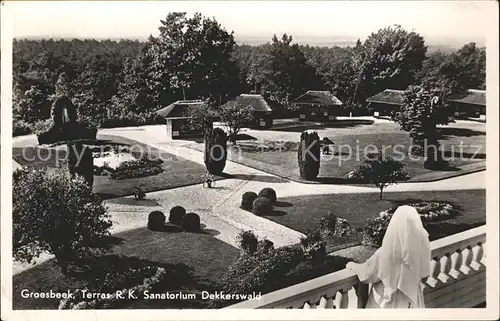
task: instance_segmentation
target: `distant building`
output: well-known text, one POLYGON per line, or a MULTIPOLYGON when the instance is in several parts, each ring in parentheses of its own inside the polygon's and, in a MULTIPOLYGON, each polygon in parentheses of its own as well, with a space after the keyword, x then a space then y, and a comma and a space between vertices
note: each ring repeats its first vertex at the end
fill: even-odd
MULTIPOLYGON (((486 90, 469 89, 464 93, 454 95, 448 99, 449 104, 452 109, 455 118, 477 118, 485 120, 486 118, 486 90)), ((404 94, 404 90, 387 89, 373 96, 369 97, 366 101, 369 103, 368 108, 374 111, 374 116, 390 116, 393 111, 397 109, 402 105, 404 94)))
POLYGON ((293 100, 291 103, 299 108, 299 120, 309 120, 322 121, 335 120, 337 116, 342 116, 349 115, 348 111, 342 107, 342 102, 336 97, 328 91, 318 91, 310 90, 293 100))
POLYGON ((249 106, 252 108, 254 121, 248 126, 255 128, 266 129, 272 127, 273 121, 273 110, 271 107, 272 103, 266 99, 262 95, 256 94, 242 94, 231 101, 242 107, 249 106))
POLYGON ((398 109, 402 104, 403 99, 404 95, 404 90, 387 89, 379 93, 366 99, 368 103, 368 109, 373 111, 375 116, 390 116, 394 110, 398 109))
POLYGON ((191 110, 194 108, 199 107, 205 104, 205 102, 201 100, 179 100, 157 111, 157 115, 166 120, 166 130, 167 136, 171 139, 190 138, 203 137, 204 132, 204 128, 195 128, 190 124, 191 114, 191 110))
POLYGON ((459 118, 463 117, 468 118, 477 118, 481 119, 486 120, 486 90, 469 89, 464 93, 455 95, 448 99, 453 109, 455 117, 459 118))

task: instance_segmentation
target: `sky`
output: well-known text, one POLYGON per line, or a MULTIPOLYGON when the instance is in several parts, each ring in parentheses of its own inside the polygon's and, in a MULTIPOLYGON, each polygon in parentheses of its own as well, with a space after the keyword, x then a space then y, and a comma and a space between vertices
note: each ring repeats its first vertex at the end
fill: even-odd
POLYGON ((236 40, 240 42, 250 39, 261 39, 266 42, 274 34, 289 33, 299 42, 310 42, 359 38, 364 39, 371 33, 390 25, 398 24, 408 30, 413 30, 423 35, 428 43, 463 43, 473 41, 484 45, 487 32, 493 25, 489 14, 495 10, 495 1, 317 1, 259 1, 237 2, 187 1, 183 2, 165 1, 116 1, 102 2, 98 1, 76 2, 71 1, 53 2, 38 1, 34 2, 7 2, 13 21, 13 37, 114 38, 144 39, 151 34, 156 35, 160 20, 165 18, 170 11, 200 12, 207 17, 214 17, 229 31, 234 31, 236 40))

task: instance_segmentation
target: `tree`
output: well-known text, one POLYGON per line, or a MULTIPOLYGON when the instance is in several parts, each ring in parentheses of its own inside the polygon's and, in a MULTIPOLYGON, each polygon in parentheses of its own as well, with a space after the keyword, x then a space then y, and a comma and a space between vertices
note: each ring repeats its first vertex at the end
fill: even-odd
POLYGON ((439 66, 437 79, 437 83, 442 87, 448 87, 451 93, 459 93, 469 89, 485 89, 486 79, 486 52, 485 48, 478 48, 475 43, 470 43, 465 45, 455 53, 451 55, 439 66))
MULTIPOLYGON (((148 41, 148 54, 152 62, 149 77, 152 81, 149 86, 156 86, 158 94, 166 90, 165 95, 174 96, 180 99, 211 98, 221 103, 231 97, 238 88, 238 68, 232 57, 233 48, 235 44, 233 33, 229 33, 214 19, 208 19, 197 13, 190 18, 184 12, 169 13, 165 20, 162 20, 159 29, 160 33, 158 37, 150 37, 148 41)), ((169 103, 160 95, 159 104, 169 103)))
POLYGON ((53 97, 40 86, 32 85, 27 91, 20 95, 16 95, 14 108, 13 113, 14 118, 25 121, 29 123, 34 123, 40 120, 44 120, 49 118, 52 99, 53 97))
POLYGON ((379 199, 383 199, 383 191, 386 187, 401 181, 407 180, 409 178, 407 173, 403 169, 405 164, 390 157, 384 157, 383 155, 379 155, 375 160, 366 158, 364 162, 354 174, 354 178, 369 182, 375 185, 380 191, 379 199))
POLYGON ((235 144, 237 136, 241 130, 243 128, 253 121, 254 117, 252 107, 238 104, 235 100, 228 102, 222 106, 216 111, 219 113, 221 120, 227 127, 229 140, 235 144))
POLYGON ((373 33, 368 37, 363 46, 363 54, 360 56, 361 60, 356 82, 355 101, 359 104, 364 105, 366 98, 371 96, 388 88, 393 89, 404 89, 414 82, 416 73, 421 69, 427 49, 424 43, 424 39, 418 33, 405 31, 401 26, 397 26, 380 29, 377 33, 373 33))
POLYGON ((103 204, 92 192, 92 188, 79 176, 72 178, 66 168, 38 169, 23 168, 13 173, 13 250, 15 259, 24 262, 30 263, 43 252, 46 251, 54 255, 63 272, 67 274, 69 265, 83 263, 85 258, 105 250, 103 240, 105 236, 109 235, 109 229, 112 224, 103 204))
POLYGON ((306 132, 301 133, 300 142, 298 149, 298 163, 299 167, 300 177, 307 180, 311 180, 316 178, 318 176, 320 167, 320 140, 318 134, 315 132, 310 133, 306 132))
POLYGON ((107 54, 100 54, 98 53, 90 57, 86 64, 85 69, 78 79, 79 86, 75 93, 74 103, 78 108, 78 113, 81 118, 81 121, 93 127, 97 127, 103 123, 109 116, 109 108, 112 98, 117 92, 118 79, 121 69, 119 63, 107 54))
POLYGON ((73 90, 72 85, 69 80, 67 75, 64 72, 60 74, 58 79, 56 83, 55 90, 56 97, 65 96, 72 97, 73 93, 73 90))
POLYGON ((400 110, 394 114, 394 120, 399 123, 403 130, 409 132, 414 144, 419 147, 415 153, 419 154, 424 151, 427 157, 426 165, 438 164, 442 164, 441 154, 439 152, 439 135, 437 129, 437 124, 448 124, 450 110, 447 105, 444 98, 446 93, 439 90, 429 88, 423 85, 417 86, 409 86, 405 92, 400 110))

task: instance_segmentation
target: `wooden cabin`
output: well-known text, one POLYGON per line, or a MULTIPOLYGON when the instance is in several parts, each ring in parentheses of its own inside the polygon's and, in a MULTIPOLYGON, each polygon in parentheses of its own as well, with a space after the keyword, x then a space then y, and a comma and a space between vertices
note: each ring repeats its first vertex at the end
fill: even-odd
POLYGON ((304 120, 323 121, 330 121, 335 120, 337 116, 349 116, 349 112, 343 106, 342 102, 329 91, 316 91, 310 90, 293 100, 292 104, 298 107, 299 111, 299 120, 306 121, 304 120))
POLYGON ((190 124, 191 116, 191 110, 194 108, 200 107, 206 104, 206 102, 202 100, 179 100, 157 111, 157 115, 166 120, 166 131, 167 137, 171 139, 194 138, 204 137, 204 128, 195 128, 190 124))
POLYGON ((390 116, 395 110, 399 109, 402 104, 404 95, 404 90, 387 89, 379 93, 366 99, 368 104, 367 108, 372 111, 374 116, 390 116))
POLYGON ((253 120, 248 126, 252 128, 263 129, 267 129, 272 127, 273 121, 273 110, 271 107, 272 103, 261 95, 257 94, 242 94, 231 101, 234 102, 239 106, 243 107, 248 106, 252 108, 253 112, 253 120))
POLYGON ((486 90, 468 89, 465 93, 454 95, 448 100, 450 105, 453 110, 455 118, 478 118, 482 120, 486 120, 486 90))

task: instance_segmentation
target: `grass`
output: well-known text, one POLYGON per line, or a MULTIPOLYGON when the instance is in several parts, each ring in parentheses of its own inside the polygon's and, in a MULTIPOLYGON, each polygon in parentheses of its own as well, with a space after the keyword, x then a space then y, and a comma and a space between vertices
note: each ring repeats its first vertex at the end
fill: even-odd
MULTIPOLYGON (((136 141, 117 136, 105 135, 100 135, 99 138, 118 145, 135 146, 130 150, 137 158, 146 152, 152 159, 159 158, 165 161, 162 165, 163 172, 159 174, 151 176, 125 179, 115 180, 105 176, 94 176, 94 192, 98 194, 104 199, 132 195, 136 186, 143 184, 144 192, 149 192, 168 189, 202 183, 202 176, 206 171, 205 167, 199 164, 136 141)), ((66 152, 61 148, 57 154, 54 149, 50 149, 37 146, 24 147, 13 147, 13 158, 22 165, 36 167, 52 167, 56 166, 57 158, 65 158, 66 152), (41 157, 36 157, 38 152, 41 157), (23 152, 27 157, 23 158, 23 152)), ((214 179, 219 180, 224 177, 216 177, 214 179)))
MULTIPOLYGON (((407 132, 399 130, 395 123, 383 124, 363 125, 353 128, 328 128, 322 127, 317 129, 321 139, 326 136, 333 141, 333 156, 326 155, 321 157, 320 171, 317 179, 310 181, 300 178, 297 157, 297 147, 301 131, 308 128, 301 128, 295 132, 269 131, 249 132, 257 137, 252 140, 239 141, 237 146, 233 148, 228 157, 232 161, 288 179, 304 183, 328 183, 337 184, 354 182, 344 177, 347 173, 358 168, 365 156, 365 152, 374 151, 366 148, 375 148, 379 150, 383 147, 387 156, 401 157, 400 151, 404 154, 403 162, 412 182, 433 181, 465 174, 485 169, 486 148, 485 133, 479 130, 459 127, 449 127, 441 128, 441 146, 445 151, 444 156, 450 160, 449 168, 442 170, 430 170, 423 167, 424 157, 410 159, 409 154, 409 147, 413 144, 407 132), (286 143, 282 147, 277 148, 278 143, 286 143)), ((203 146, 191 146, 198 150, 202 150, 203 146)))
MULTIPOLYGON (((398 145, 407 147, 411 145, 411 141, 406 133, 382 133, 375 136, 371 134, 359 135, 347 135, 336 137, 334 146, 346 146, 343 148, 334 148, 333 152, 334 156, 325 155, 321 160, 320 173, 319 171, 318 179, 314 182, 323 183, 331 179, 337 179, 337 181, 341 181, 347 173, 357 168, 364 158, 363 150, 370 144, 378 145, 391 146, 398 145), (351 147, 354 153, 349 156, 349 152, 347 146, 351 147), (359 147, 359 153, 355 150, 359 147)), ((233 153, 230 159, 237 162, 282 176, 292 180, 301 181, 305 181, 299 177, 299 173, 296 150, 289 150, 281 152, 271 151, 260 151, 250 152, 244 149, 240 153, 233 153)), ((428 173, 434 173, 442 178, 457 175, 460 171, 460 167, 479 161, 476 159, 471 159, 473 152, 470 148, 464 149, 464 158, 454 158, 450 163, 450 168, 443 171, 431 171, 423 167, 424 159, 422 158, 413 160, 408 158, 406 153, 403 162, 405 165, 405 170, 410 176, 412 181, 421 181, 418 177, 427 174, 425 180, 432 180, 428 173)), ((453 139, 448 141, 445 146, 450 148, 459 142, 453 139)), ((484 152, 475 157, 485 158, 484 152)), ((388 150, 387 155, 398 155, 388 150)), ((451 152, 446 154, 447 158, 451 156, 451 152)))
MULTIPOLYGON (((154 264, 164 267, 168 272, 169 278, 164 292, 173 292, 181 290, 186 293, 198 293, 204 290, 210 290, 215 282, 219 280, 239 255, 239 250, 213 237, 210 232, 200 233, 172 232, 151 232, 146 227, 116 234, 111 237, 113 244, 110 254, 117 255, 122 259, 116 263, 125 264, 134 258, 148 264, 154 264)), ((54 299, 25 299, 20 296, 20 291, 26 289, 36 292, 47 292, 51 290, 57 292, 64 292, 84 287, 86 280, 63 275, 53 259, 13 276, 13 309, 57 309, 60 300, 54 299)), ((134 300, 129 308, 205 308, 208 302, 198 295, 196 300, 134 300)))
MULTIPOLYGON (((384 193, 384 199, 380 201, 378 193, 346 194, 314 195, 280 198, 280 202, 292 203, 292 207, 287 207, 284 215, 276 216, 266 216, 266 218, 300 232, 304 233, 319 226, 320 219, 329 212, 340 218, 344 218, 350 223, 362 227, 367 218, 375 217, 382 211, 397 205, 419 201, 447 201, 458 207, 459 215, 449 220, 429 224, 433 230, 429 232, 431 240, 447 236, 486 223, 486 211, 485 190, 459 190, 455 191, 430 191, 408 192, 394 192, 384 193)), ((339 238, 327 238, 329 247, 335 247, 349 241, 339 238)))

